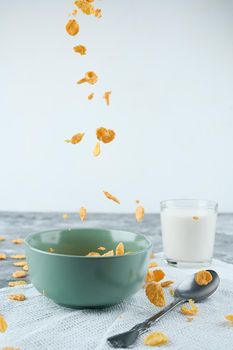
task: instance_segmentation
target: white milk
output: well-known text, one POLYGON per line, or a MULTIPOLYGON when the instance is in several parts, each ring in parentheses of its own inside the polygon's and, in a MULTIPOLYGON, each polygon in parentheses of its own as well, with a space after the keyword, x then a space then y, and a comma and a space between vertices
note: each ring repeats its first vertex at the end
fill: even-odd
POLYGON ((161 213, 162 237, 165 256, 169 260, 180 262, 208 262, 212 260, 215 236, 216 222, 217 215, 215 211, 210 209, 174 208, 164 208, 161 213))

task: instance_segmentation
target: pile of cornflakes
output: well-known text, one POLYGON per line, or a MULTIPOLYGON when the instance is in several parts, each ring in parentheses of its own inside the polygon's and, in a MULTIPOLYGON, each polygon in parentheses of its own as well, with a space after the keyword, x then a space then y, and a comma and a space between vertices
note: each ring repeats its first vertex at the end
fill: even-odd
MULTIPOLYGON (((101 255, 99 252, 89 252, 89 253, 85 255, 87 256, 101 257, 106 256, 114 256, 114 250, 111 250, 101 255)), ((124 245, 121 241, 116 247, 115 251, 115 255, 123 255, 125 254, 125 250, 124 245)), ((96 249, 100 251, 105 251, 106 249, 105 247, 101 246, 96 249)))

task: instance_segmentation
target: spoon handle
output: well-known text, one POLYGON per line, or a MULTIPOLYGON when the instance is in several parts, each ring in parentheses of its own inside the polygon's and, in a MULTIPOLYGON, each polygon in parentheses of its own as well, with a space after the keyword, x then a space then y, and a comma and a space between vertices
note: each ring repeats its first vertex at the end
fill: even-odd
POLYGON ((119 334, 113 336, 108 338, 107 341, 109 345, 115 348, 127 348, 133 345, 137 339, 139 335, 143 334, 155 321, 157 321, 166 314, 180 304, 184 303, 187 300, 179 298, 176 298, 172 303, 167 306, 162 310, 153 316, 147 319, 143 322, 136 325, 133 328, 126 332, 119 334))
POLYGON ((153 316, 149 318, 143 322, 135 326, 136 327, 142 328, 143 327, 146 329, 150 328, 150 327, 154 322, 159 320, 162 317, 172 310, 177 306, 185 302, 186 300, 180 298, 176 298, 173 302, 168 305, 159 312, 153 316))

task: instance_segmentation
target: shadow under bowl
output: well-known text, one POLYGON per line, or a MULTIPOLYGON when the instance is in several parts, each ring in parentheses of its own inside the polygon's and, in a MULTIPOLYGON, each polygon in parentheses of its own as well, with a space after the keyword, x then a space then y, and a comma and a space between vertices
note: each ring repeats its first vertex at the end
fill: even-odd
POLYGON ((152 246, 150 241, 142 235, 129 232, 108 229, 86 228, 84 229, 56 230, 42 232, 29 235, 25 240, 26 254, 30 270, 30 278, 32 283, 37 290, 57 303, 68 307, 77 308, 91 308, 108 306, 119 303, 128 297, 136 293, 143 285, 150 253, 152 246), (85 256, 91 251, 103 253, 113 249, 114 250, 119 242, 123 242, 125 247, 126 254, 121 256, 107 256, 105 257, 85 256), (102 245, 107 249, 103 252, 96 249, 102 245), (48 251, 52 248, 52 252, 48 251))

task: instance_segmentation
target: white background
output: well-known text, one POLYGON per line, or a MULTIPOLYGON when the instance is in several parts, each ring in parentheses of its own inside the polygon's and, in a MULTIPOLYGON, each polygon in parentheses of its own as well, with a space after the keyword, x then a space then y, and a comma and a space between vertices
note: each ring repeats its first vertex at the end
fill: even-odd
POLYGON ((64 28, 68 15, 73 8, 72 1, 64 0, 10 0, 0 0, 0 153, 1 157, 0 180, 0 210, 61 211, 76 211, 82 205, 86 206, 89 212, 132 212, 135 208, 135 199, 141 199, 147 212, 159 211, 159 200, 170 198, 187 197, 215 199, 219 201, 221 211, 233 211, 233 117, 233 1, 229 0, 114 0, 96 0, 96 6, 103 8, 103 18, 99 19, 79 13, 80 32, 75 38, 67 35, 64 28), (94 158, 91 153, 95 143, 95 129, 100 126, 113 128, 117 135, 115 142, 103 146, 100 158, 94 158), (79 86, 75 83, 88 70, 94 70, 99 76, 99 83, 95 86, 79 86), (77 145, 65 144, 63 140, 78 132, 86 132, 83 142, 77 145), (120 206, 104 198, 102 190, 110 191, 122 200, 120 206), (87 46, 88 54, 82 57, 72 52, 72 46, 82 44, 87 46), (104 90, 112 90, 111 107, 106 107, 102 98, 104 90), (88 102, 86 96, 93 91, 97 94, 93 100, 88 102))

